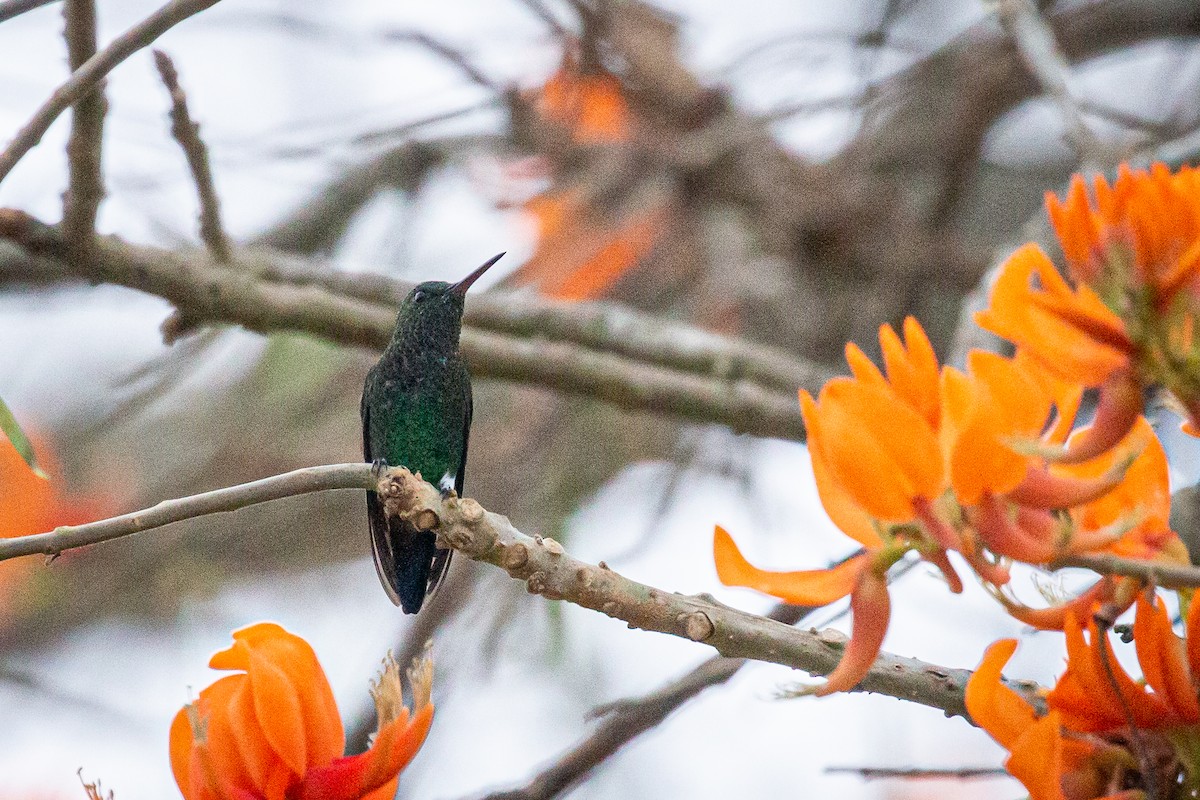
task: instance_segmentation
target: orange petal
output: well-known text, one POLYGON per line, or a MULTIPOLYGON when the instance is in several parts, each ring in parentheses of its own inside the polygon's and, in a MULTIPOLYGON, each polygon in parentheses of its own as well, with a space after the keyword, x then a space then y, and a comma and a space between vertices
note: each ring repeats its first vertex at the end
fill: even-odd
POLYGON ((996 641, 986 650, 982 661, 967 683, 965 694, 966 707, 972 719, 985 730, 999 743, 1010 750, 1019 738, 1037 719, 1035 711, 1026 700, 1003 683, 1002 671, 1016 650, 1017 642, 1014 638, 996 641))
POLYGON ((787 572, 771 572, 756 568, 746 560, 727 531, 719 525, 714 529, 714 558, 719 578, 724 585, 751 588, 778 598, 788 603, 803 606, 822 606, 835 601, 852 592, 863 569, 869 562, 866 553, 853 557, 830 569, 787 572))
POLYGON ((1200 721, 1200 705, 1188 671, 1183 644, 1173 631, 1170 619, 1162 602, 1157 600, 1153 605, 1139 595, 1133 631, 1138 658, 1146 681, 1158 695, 1162 696, 1185 724, 1193 725, 1200 721))
POLYGON ((1049 371, 1067 381, 1088 385, 1100 385, 1112 372, 1129 365, 1129 350, 1092 337, 1093 329, 1106 331, 1123 330, 1123 322, 1085 286, 1073 293, 1043 251, 1031 244, 1018 249, 1005 263, 990 295, 989 308, 977 314, 976 319, 980 326, 1010 341, 1036 358, 1049 371), (1074 323, 1087 320, 1086 329, 1074 323))
POLYGON ((1131 370, 1127 371, 1122 370, 1111 375, 1100 388, 1100 394, 1096 412, 1090 426, 1070 438, 1066 450, 1059 454, 1047 455, 1047 459, 1059 463, 1079 463, 1094 458, 1115 447, 1133 428, 1141 414, 1143 406, 1142 386, 1131 370))
POLYGON ((895 392, 926 419, 934 429, 938 426, 940 411, 938 365, 931 343, 916 319, 910 316, 904 320, 904 331, 907 342, 902 342, 890 325, 881 326, 879 336, 888 382, 895 392))
POLYGON ((1058 605, 1042 609, 1037 609, 1022 605, 1003 595, 997 596, 1009 615, 1022 622, 1040 630, 1064 630, 1068 614, 1083 616, 1088 614, 1097 603, 1107 602, 1113 598, 1115 591, 1114 581, 1109 577, 1103 577, 1074 599, 1058 605))
POLYGON ((1062 732, 1062 722, 1052 710, 1047 716, 1038 720, 1026 730, 1011 748, 1011 755, 1005 765, 1007 770, 1024 785, 1029 792, 1030 800, 1067 800, 1063 787, 1063 756, 1064 742, 1062 732))
POLYGON ((1043 468, 1031 466, 1025 477, 1017 487, 1006 495, 1009 500, 1020 505, 1042 509, 1064 509, 1088 503, 1100 498, 1120 484, 1125 474, 1125 468, 1114 469, 1099 476, 1085 478, 1054 474, 1043 468))
POLYGON ((985 494, 971 512, 970 519, 982 543, 992 552, 1000 556, 1032 564, 1046 563, 1054 559, 1058 553, 1056 538, 1052 533, 1056 523, 1052 517, 1041 521, 1048 524, 1033 526, 1038 520, 1031 520, 1029 510, 1012 508, 1003 501, 990 494, 985 494), (1020 518, 1023 511, 1027 512, 1024 519, 1020 518))
MULTIPOLYGON (((1099 632, 1093 619, 1088 622, 1091 639, 1090 645, 1084 638, 1082 627, 1073 614, 1068 614, 1065 629, 1067 644, 1069 669, 1078 676, 1080 684, 1090 697, 1092 703, 1103 707, 1090 709, 1091 717, 1085 717, 1092 725, 1085 730, 1101 730, 1124 721, 1121 708, 1128 707, 1136 725, 1141 728, 1154 729, 1168 723, 1174 718, 1163 699, 1146 692, 1145 688, 1132 680, 1113 654, 1107 636, 1099 632)), ((1060 707, 1055 702, 1055 690, 1047 698, 1052 707, 1060 707)))
POLYGON ((303 774, 311 765, 327 763, 344 752, 344 732, 331 687, 311 647, 307 642, 273 623, 258 623, 234 632, 234 646, 213 656, 209 665, 216 669, 244 669, 249 676, 256 710, 264 735, 285 763, 298 774, 303 774))
POLYGON ((872 518, 855 500, 847 490, 838 483, 825 456, 825 435, 814 399, 805 391, 800 389, 799 396, 802 414, 808 434, 807 445, 811 457, 815 481, 820 499, 826 512, 837 527, 866 548, 876 548, 884 546, 872 518))
POLYGON ((861 572, 859 584, 851 595, 851 609, 853 616, 851 637, 840 661, 825 683, 815 690, 814 695, 821 696, 853 689, 869 671, 879 652, 890 620, 890 602, 886 574, 881 575, 875 569, 867 569, 861 572))
POLYGON ((933 498, 941 494, 944 473, 937 436, 925 418, 890 390, 844 378, 837 378, 828 382, 821 391, 817 408, 823 440, 821 444, 822 454, 837 481, 867 513, 878 519, 890 521, 907 521, 914 517, 912 499, 918 497, 933 498))

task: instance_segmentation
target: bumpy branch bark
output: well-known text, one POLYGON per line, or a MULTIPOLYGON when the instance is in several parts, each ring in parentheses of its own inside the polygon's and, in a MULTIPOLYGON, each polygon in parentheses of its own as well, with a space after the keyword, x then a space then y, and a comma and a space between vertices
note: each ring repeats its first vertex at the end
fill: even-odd
POLYGON ((130 56, 147 46, 176 24, 216 4, 220 0, 173 0, 117 38, 109 45, 89 59, 64 82, 39 109, 0 155, 0 183, 25 154, 38 144, 53 122, 68 108, 75 104, 114 68, 130 56))
MULTIPOLYGON (((743 376, 765 374, 773 363, 787 376, 805 378, 803 386, 815 392, 829 373, 767 349, 757 354, 753 345, 732 342, 681 326, 641 326, 633 324, 634 314, 614 315, 607 332, 587 328, 609 312, 585 312, 582 321, 569 321, 569 311, 560 309, 545 316, 572 338, 644 357, 643 361, 565 341, 549 341, 533 336, 522 338, 470 325, 464 328, 460 348, 475 375, 540 385, 609 402, 619 407, 663 413, 695 421, 725 425, 738 432, 801 441, 804 431, 793 384, 786 389, 763 385, 743 376), (676 368, 676 363, 705 372, 676 368)), ((181 252, 131 245, 112 238, 98 240, 94 258, 86 262, 69 259, 60 232, 20 211, 0 208, 0 239, 7 239, 46 266, 61 270, 60 280, 78 276, 134 288, 168 299, 189 321, 234 323, 258 332, 290 330, 309 333, 344 344, 380 348, 389 340, 395 311, 380 304, 326 290, 315 280, 271 281, 259 276, 290 271, 284 256, 256 251, 238 253, 244 270, 232 271, 219 267, 201 251, 181 252)), ((535 325, 517 324, 511 315, 507 324, 540 334, 535 325)), ((493 308, 494 319, 512 313, 493 308)))
MULTIPOLYGON (((452 497, 444 500, 437 489, 403 468, 392 468, 378 478, 370 464, 343 464, 308 468, 194 496, 165 501, 149 509, 83 525, 63 526, 51 532, 0 540, 0 560, 39 554, 53 557, 67 550, 120 538, 199 516, 229 511, 293 495, 332 489, 376 489, 390 512, 411 520, 418 528, 436 531, 439 544, 461 551, 470 558, 502 568, 536 594, 593 609, 644 630, 665 633, 708 644, 724 657, 777 663, 817 675, 828 675, 838 663, 846 641, 842 633, 801 631, 774 620, 730 608, 705 595, 690 596, 667 592, 623 577, 604 564, 594 565, 572 558, 555 540, 530 537, 516 530, 505 517, 485 511, 475 500, 452 497)), ((949 716, 967 716, 963 693, 970 672, 883 653, 856 690, 891 696, 939 709, 949 716)), ((1034 700, 1037 687, 1022 683, 1015 686, 1034 700)))

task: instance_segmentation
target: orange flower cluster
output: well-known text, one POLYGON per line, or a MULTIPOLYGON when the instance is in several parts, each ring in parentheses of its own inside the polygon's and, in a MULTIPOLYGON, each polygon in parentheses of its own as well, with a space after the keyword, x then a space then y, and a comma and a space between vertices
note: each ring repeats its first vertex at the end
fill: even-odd
POLYGON ((976 317, 981 326, 1012 342, 1056 377, 1078 385, 1099 388, 1101 399, 1092 435, 1071 445, 1070 458, 1083 460, 1109 447, 1128 431, 1142 409, 1142 388, 1155 384, 1164 386, 1178 400, 1193 433, 1200 416, 1200 350, 1193 334, 1200 300, 1200 172, 1188 166, 1173 174, 1164 164, 1155 164, 1147 171, 1122 166, 1112 186, 1102 177, 1094 178, 1091 195, 1082 176, 1075 176, 1064 201, 1048 192, 1047 205, 1074 287, 1059 275, 1044 252, 1032 243, 1018 250, 1004 266, 993 291, 989 308, 976 317))
POLYGON ((1200 411, 1200 353, 1193 340, 1193 311, 1200 297, 1200 173, 1187 168, 1174 175, 1158 164, 1146 173, 1123 168, 1113 186, 1097 178, 1093 198, 1077 176, 1064 202, 1049 194, 1048 208, 1076 286, 1070 286, 1036 245, 1023 246, 1005 263, 979 324, 1016 344, 1013 358, 975 350, 968 357, 965 371, 939 366, 925 333, 914 319, 905 320, 903 340, 889 325, 881 328, 882 370, 852 343, 846 353, 852 376, 829 381, 816 400, 803 390, 800 397, 818 492, 829 517, 865 551, 834 569, 774 574, 748 564, 723 528, 716 529, 714 549, 719 578, 726 584, 754 588, 793 603, 818 606, 849 594, 854 617, 851 641, 839 665, 816 694, 850 689, 862 678, 876 657, 889 621, 886 570, 911 551, 938 567, 955 593, 963 584, 948 554, 956 551, 1014 616, 1037 627, 1062 630, 1071 613, 1081 614, 1099 600, 1122 610, 1132 604, 1139 585, 1131 579, 1103 578, 1077 599, 1056 608, 1036 610, 1021 606, 1006 593, 1010 561, 1046 566, 1065 556, 1104 551, 1130 558, 1188 563, 1185 548, 1168 526, 1170 500, 1165 453, 1142 413, 1142 388, 1157 381, 1172 390, 1185 409, 1200 411), (1098 407, 1090 425, 1073 430, 1084 391, 1099 388, 1098 407))
POLYGON ((1068 615, 1066 629, 1068 660, 1066 671, 1045 698, 1048 712, 1041 717, 1029 702, 1001 681, 1001 671, 1016 650, 1016 639, 993 643, 966 687, 966 704, 971 717, 1011 753, 1006 768, 1027 787, 1032 800, 1089 800, 1097 798, 1195 797, 1200 789, 1200 609, 1194 602, 1188 612, 1186 646, 1173 632, 1170 618, 1160 599, 1139 597, 1133 630, 1137 656, 1144 675, 1143 683, 1133 680, 1117 661, 1106 636, 1092 619, 1085 627, 1073 613, 1068 615), (1130 726, 1138 732, 1131 738, 1130 726))
POLYGON ((170 764, 185 800, 389 800, 395 793, 399 773, 421 748, 432 721, 433 707, 430 702, 432 663, 427 659, 416 662, 407 674, 413 695, 412 712, 405 706, 398 665, 389 658, 373 690, 379 725, 370 748, 362 754, 344 757, 345 735, 330 685, 309 643, 273 623, 258 623, 233 633, 234 645, 212 657, 211 668, 239 671, 202 690, 197 701, 177 713, 170 730, 170 764))

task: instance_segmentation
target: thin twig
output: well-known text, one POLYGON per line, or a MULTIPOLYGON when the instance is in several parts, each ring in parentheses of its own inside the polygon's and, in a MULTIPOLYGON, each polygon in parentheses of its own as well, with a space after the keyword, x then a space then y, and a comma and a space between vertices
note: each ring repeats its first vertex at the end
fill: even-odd
POLYGON ((1200 567, 1139 560, 1126 559, 1111 555, 1099 554, 1091 555, 1083 554, 1058 559, 1048 566, 1053 570, 1072 567, 1087 569, 1103 575, 1117 575, 1138 578, 1148 584, 1168 589, 1200 588, 1200 567))
POLYGON ((32 10, 48 5, 53 2, 57 2, 57 0, 3 0, 0 4, 0 23, 1 23, 32 10))
POLYGON ((831 766, 823 770, 828 774, 854 774, 866 780, 889 779, 917 780, 938 779, 965 780, 1009 776, 1008 771, 1002 767, 919 768, 912 767, 906 768, 831 766))
POLYGON ((998 0, 998 13, 1001 23, 1012 38, 1023 61, 1045 93, 1055 102, 1066 124, 1066 137, 1084 163, 1103 168, 1114 159, 1112 150, 1101 141, 1087 124, 1078 100, 1071 90, 1068 79, 1070 67, 1055 38, 1054 32, 1035 4, 1034 0, 998 0))
POLYGON ((155 64, 164 85, 168 90, 172 104, 170 114, 172 135, 178 143, 184 154, 197 190, 200 208, 199 217, 199 235, 217 262, 229 264, 232 260, 232 249, 221 220, 220 206, 209 161, 207 148, 199 133, 199 125, 192 120, 188 108, 186 94, 179 83, 177 70, 171 58, 161 49, 153 49, 155 64))
POLYGON ((0 183, 4 180, 14 167, 42 138, 53 122, 113 69, 133 54, 146 47, 172 27, 190 17, 216 4, 220 0, 173 0, 121 35, 72 73, 71 77, 54 91, 50 98, 41 106, 0 155, 0 183))
MULTIPOLYGON (((88 257, 96 236, 95 225, 99 206, 105 194, 102 167, 102 149, 104 120, 107 112, 107 102, 104 92, 105 81, 101 79, 73 105, 72 127, 66 150, 68 161, 68 187, 64 197, 62 229, 64 237, 79 257, 88 257)), ((70 68, 73 73, 95 55, 97 44, 97 24, 94 0, 66 0, 64 7, 65 33, 70 68)))
POLYGON ((0 539, 0 561, 37 554, 55 557, 68 550, 121 538, 200 516, 231 511, 281 498, 334 489, 373 489, 378 479, 372 472, 372 465, 363 463, 309 467, 255 481, 177 499, 163 501, 150 508, 91 523, 71 526, 61 526, 50 532, 19 537, 0 539))
MULTIPOLYGON (((19 210, 0 209, 0 237, 20 246, 32 256, 51 256, 67 272, 145 291, 169 300, 191 320, 233 323, 258 332, 301 331, 344 344, 381 348, 390 340, 395 314, 394 309, 327 292, 315 286, 291 285, 255 280, 253 253, 239 253, 247 272, 222 269, 196 254, 133 245, 108 238, 99 241, 96 258, 86 264, 68 261, 59 232, 19 210)), ((718 374, 699 374, 656 365, 562 341, 522 338, 466 327, 459 346, 474 375, 543 386, 596 399, 624 408, 666 414, 690 420, 726 425, 736 432, 801 441, 805 430, 793 390, 772 389, 754 381, 718 374)))
POLYGON ((425 47, 454 65, 475 83, 497 94, 503 94, 505 89, 472 64, 467 55, 457 49, 423 33, 411 31, 396 30, 385 33, 382 38, 386 41, 399 43, 410 42, 425 47))
POLYGON ((1124 695, 1116 678, 1109 647, 1108 632, 1112 625, 1112 621, 1098 612, 1094 617, 1098 641, 1093 643, 1098 650, 1105 679, 1116 697, 1127 726, 1130 744, 1138 762, 1146 797, 1150 800, 1159 800, 1160 796, 1156 790, 1156 782, 1157 778, 1144 735, 1134 716, 1128 699, 1124 695))
MULTIPOLYGON (((585 779, 595 768, 643 733, 655 727, 689 701, 707 689, 727 682, 747 663, 746 659, 714 656, 696 667, 683 676, 648 694, 606 704, 593 710, 590 716, 601 719, 595 729, 579 742, 519 788, 492 792, 481 800, 549 800, 562 794, 585 779)), ((814 609, 804 607, 779 604, 767 616, 788 625, 794 625, 814 609)))
MULTIPOLYGON (((375 489, 384 500, 388 513, 410 520, 421 530, 436 530, 439 546, 453 547, 474 560, 498 566, 525 584, 528 592, 594 609, 643 630, 666 633, 709 645, 728 658, 744 658, 785 665, 817 675, 829 675, 840 659, 846 640, 843 633, 801 631, 780 622, 727 607, 704 595, 689 596, 663 591, 620 576, 602 562, 595 566, 572 558, 555 540, 530 537, 514 529, 505 517, 486 512, 474 499, 442 498, 440 491, 400 466, 378 476, 372 464, 354 463, 312 467, 197 495, 165 501, 149 509, 91 523, 60 527, 50 532, 0 540, 0 560, 39 554, 54 556, 71 549, 125 537, 187 519, 234 510, 288 496, 332 489, 375 489)), ((948 715, 968 718, 963 692, 971 671, 938 666, 913 659, 883 653, 856 690, 883 694, 936 708, 948 715)), ((1036 702, 1036 686, 1016 683, 1015 688, 1036 702)))

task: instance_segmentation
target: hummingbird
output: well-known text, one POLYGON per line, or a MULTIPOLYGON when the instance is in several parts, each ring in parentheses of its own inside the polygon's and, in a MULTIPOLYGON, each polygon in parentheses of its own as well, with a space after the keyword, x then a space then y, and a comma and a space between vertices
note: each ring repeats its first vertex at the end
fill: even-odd
MULTIPOLYGON (((364 459, 379 466, 403 466, 439 487, 444 496, 462 493, 473 407, 470 376, 458 350, 465 297, 468 288, 505 254, 500 252, 456 284, 434 281, 419 283, 401 303, 391 340, 366 377, 360 408, 364 459)), ((411 614, 419 612, 425 598, 437 588, 447 571, 452 551, 436 547, 434 532, 420 530, 400 517, 389 517, 376 492, 367 491, 367 507, 374 563, 382 584, 392 602, 411 614)))

